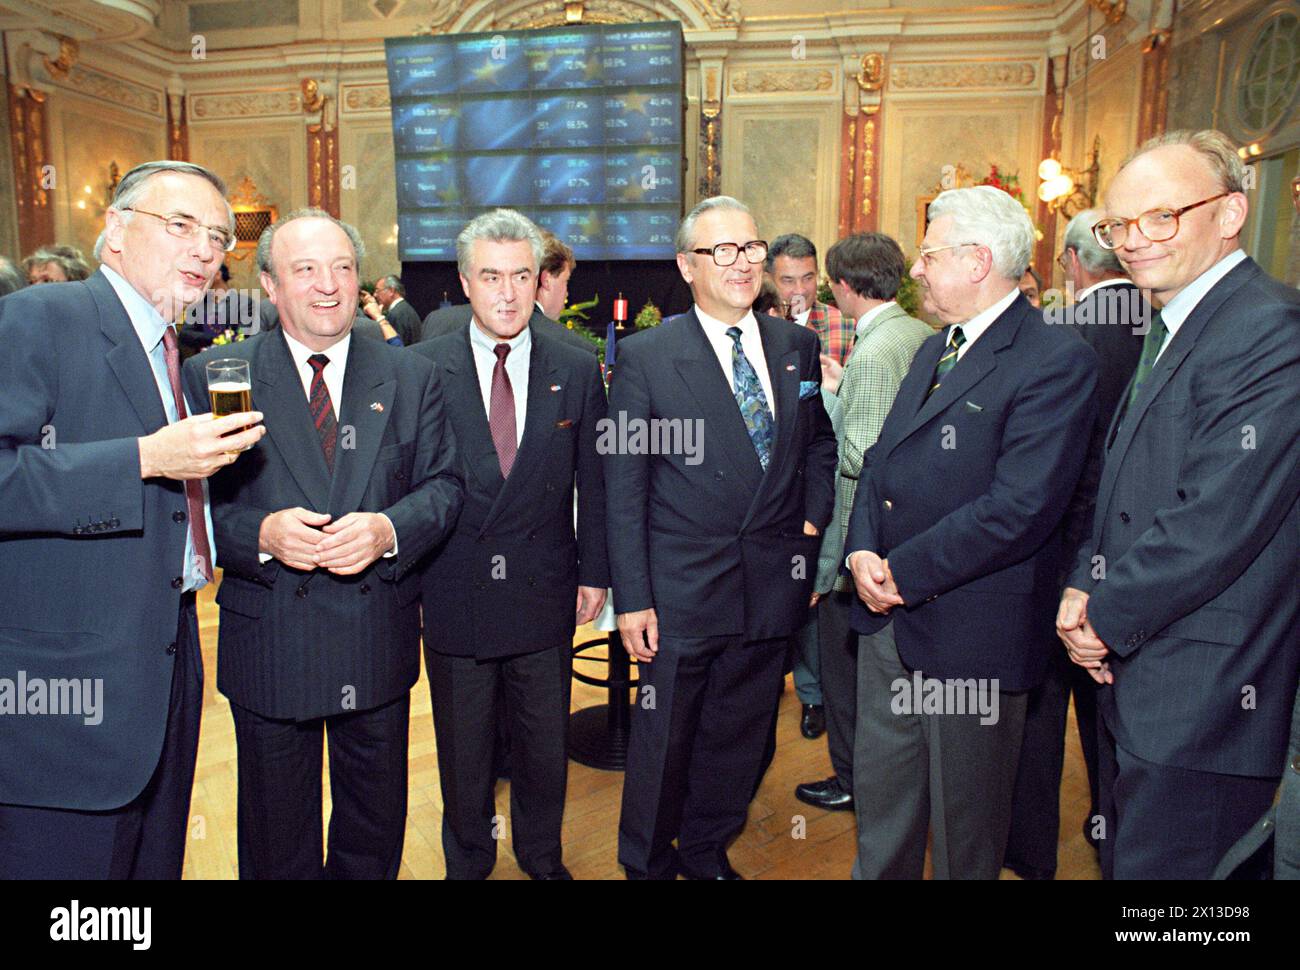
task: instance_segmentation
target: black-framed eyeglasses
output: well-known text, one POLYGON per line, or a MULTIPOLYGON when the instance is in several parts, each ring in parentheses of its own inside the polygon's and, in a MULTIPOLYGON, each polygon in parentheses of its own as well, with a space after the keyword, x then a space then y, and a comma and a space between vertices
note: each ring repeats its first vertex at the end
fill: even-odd
POLYGON ((728 242, 721 243, 709 248, 694 248, 690 252, 703 255, 711 255, 716 265, 720 267, 727 267, 733 265, 737 260, 742 248, 749 263, 754 264, 763 262, 766 258, 768 251, 768 242, 761 240, 752 240, 743 244, 728 242))
POLYGON ((236 238, 224 228, 204 225, 189 217, 178 214, 165 215, 133 207, 125 207, 122 211, 136 212, 157 218, 164 222, 166 231, 177 238, 192 239, 202 231, 206 231, 212 247, 223 252, 232 251, 236 244, 236 238))
POLYGON ((1191 210, 1227 196, 1230 192, 1222 192, 1214 196, 1177 209, 1158 208, 1144 212, 1134 219, 1109 218, 1101 220, 1092 227, 1092 232, 1099 245, 1108 250, 1118 249, 1127 238, 1129 227, 1136 224, 1143 236, 1151 242, 1168 241, 1178 233, 1180 216, 1191 210))

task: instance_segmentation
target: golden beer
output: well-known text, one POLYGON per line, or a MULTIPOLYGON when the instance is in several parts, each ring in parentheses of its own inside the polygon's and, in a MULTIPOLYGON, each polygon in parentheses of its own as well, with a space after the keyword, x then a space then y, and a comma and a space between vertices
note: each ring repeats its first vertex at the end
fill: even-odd
POLYGON ((245 382, 221 381, 209 384, 209 390, 213 416, 220 417, 237 413, 252 411, 251 384, 245 382))

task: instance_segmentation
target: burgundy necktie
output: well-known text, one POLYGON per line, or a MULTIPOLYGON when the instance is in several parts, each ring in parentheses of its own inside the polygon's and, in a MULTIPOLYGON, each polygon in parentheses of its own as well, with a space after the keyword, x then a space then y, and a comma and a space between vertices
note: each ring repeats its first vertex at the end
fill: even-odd
POLYGON ((322 354, 315 354, 307 359, 314 371, 309 392, 309 407, 312 419, 319 436, 326 463, 332 473, 337 439, 337 423, 329 391, 323 376, 323 371, 330 359, 322 354))
POLYGON ((501 472, 504 478, 508 477, 517 453, 517 431, 515 403, 512 387, 505 366, 505 360, 511 349, 509 343, 497 343, 494 349, 497 359, 493 372, 490 396, 489 417, 490 432, 498 455, 501 472))
MULTIPOLYGON (((195 478, 184 481, 190 535, 195 555, 200 559, 204 578, 210 583, 213 578, 211 551, 208 542, 201 482, 195 478)), ((178 344, 175 329, 169 325, 165 328, 163 337, 166 368, 176 408, 178 422, 188 416, 182 389, 178 344)))

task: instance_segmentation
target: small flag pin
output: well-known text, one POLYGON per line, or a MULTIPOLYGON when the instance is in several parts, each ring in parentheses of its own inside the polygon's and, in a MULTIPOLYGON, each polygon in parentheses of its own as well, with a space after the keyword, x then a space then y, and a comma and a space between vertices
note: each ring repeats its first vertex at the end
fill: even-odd
POLYGON ((796 366, 793 364, 786 364, 786 371, 792 371, 796 370, 796 366))
POLYGON ((378 413, 382 413, 384 410, 384 405, 380 402, 374 402, 370 405, 370 409, 378 413))
POLYGON ((556 392, 560 391, 562 386, 559 384, 554 384, 549 387, 552 392, 556 392))

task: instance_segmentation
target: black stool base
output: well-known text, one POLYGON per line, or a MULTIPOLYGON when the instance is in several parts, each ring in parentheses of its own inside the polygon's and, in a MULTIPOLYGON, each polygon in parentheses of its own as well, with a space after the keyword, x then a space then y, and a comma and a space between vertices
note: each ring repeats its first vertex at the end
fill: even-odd
POLYGON ((629 702, 626 712, 611 711, 609 705, 599 705, 585 708, 571 714, 568 729, 568 752, 571 759, 586 766, 606 771, 623 771, 626 767, 629 732, 624 726, 628 723, 631 707, 629 702), (612 726, 610 721, 619 721, 618 726, 612 726))

